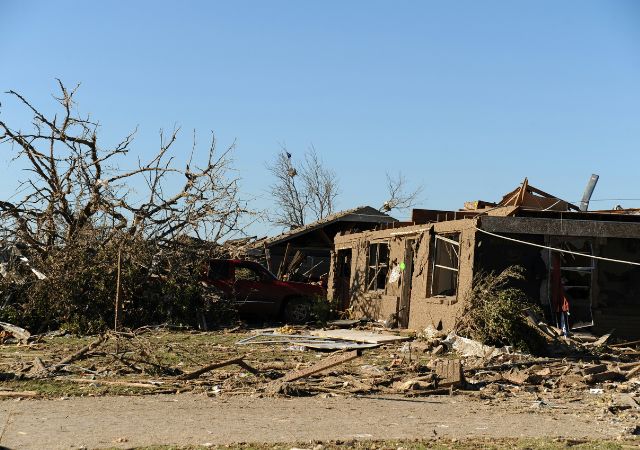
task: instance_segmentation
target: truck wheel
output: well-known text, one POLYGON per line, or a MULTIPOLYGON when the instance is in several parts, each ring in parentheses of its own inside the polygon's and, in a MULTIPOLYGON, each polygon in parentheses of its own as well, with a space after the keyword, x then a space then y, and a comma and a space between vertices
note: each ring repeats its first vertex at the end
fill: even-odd
POLYGON ((307 322, 311 316, 311 304, 309 300, 303 299, 298 298, 289 300, 285 306, 283 315, 286 322, 289 323, 299 324, 307 322))

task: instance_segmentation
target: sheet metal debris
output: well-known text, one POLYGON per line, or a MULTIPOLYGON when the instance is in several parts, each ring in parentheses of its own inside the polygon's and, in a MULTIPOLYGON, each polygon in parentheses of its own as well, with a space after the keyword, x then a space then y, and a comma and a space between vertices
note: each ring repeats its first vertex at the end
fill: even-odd
POLYGON ((356 342, 352 340, 342 339, 328 339, 324 337, 312 335, 307 335, 285 334, 273 332, 260 332, 256 334, 238 341, 236 345, 267 344, 289 344, 317 350, 349 350, 368 349, 377 347, 381 344, 356 342))
POLYGON ((375 344, 382 344, 399 342, 409 340, 410 338, 406 336, 402 336, 386 333, 376 333, 369 331, 345 329, 338 329, 334 330, 313 330, 310 334, 314 336, 325 338, 375 344))

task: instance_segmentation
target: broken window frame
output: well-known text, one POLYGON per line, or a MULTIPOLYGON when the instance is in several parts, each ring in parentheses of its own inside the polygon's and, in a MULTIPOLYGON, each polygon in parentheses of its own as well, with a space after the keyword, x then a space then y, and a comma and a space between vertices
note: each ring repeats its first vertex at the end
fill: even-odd
POLYGON ((459 277, 458 278, 460 261, 460 233, 447 233, 445 234, 434 234, 434 238, 431 265, 431 274, 429 286, 429 297, 452 296, 457 296, 459 277), (448 295, 434 293, 434 288, 436 285, 437 275, 439 270, 444 270, 451 271, 456 273, 453 287, 455 291, 454 294, 448 295), (437 264, 439 257, 438 249, 444 248, 449 250, 449 255, 455 255, 456 267, 437 264), (442 241, 441 245, 438 247, 438 241, 442 241), (450 239, 455 236, 458 240, 450 239))
POLYGON ((385 290, 388 276, 390 257, 390 247, 388 241, 384 241, 380 242, 368 242, 367 259, 367 268, 366 291, 378 291, 385 290), (380 261, 380 249, 382 246, 386 247, 386 261, 380 261), (372 265, 372 248, 375 247, 375 256, 372 265), (380 276, 384 273, 383 277, 380 276))

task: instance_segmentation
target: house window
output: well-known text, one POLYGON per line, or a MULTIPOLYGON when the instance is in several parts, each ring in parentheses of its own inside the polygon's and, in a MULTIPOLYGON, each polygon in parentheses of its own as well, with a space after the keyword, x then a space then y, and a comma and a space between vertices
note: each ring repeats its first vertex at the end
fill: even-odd
POLYGON ((367 281, 367 290, 369 291, 385 289, 389 262, 389 245, 386 243, 377 243, 368 245, 369 247, 367 281))
POLYGON ((449 234, 445 235, 434 235, 434 246, 432 262, 432 272, 430 291, 430 296, 455 296, 457 292, 459 263, 459 252, 460 248, 459 239, 459 234, 449 234))

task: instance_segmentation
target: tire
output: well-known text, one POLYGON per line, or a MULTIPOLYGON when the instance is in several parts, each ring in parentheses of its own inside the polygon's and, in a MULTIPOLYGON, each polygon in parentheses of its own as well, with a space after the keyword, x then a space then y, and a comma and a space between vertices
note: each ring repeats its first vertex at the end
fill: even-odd
POLYGON ((312 311, 311 304, 309 300, 301 298, 295 298, 288 301, 284 308, 283 317, 286 323, 300 324, 310 321, 312 311))

